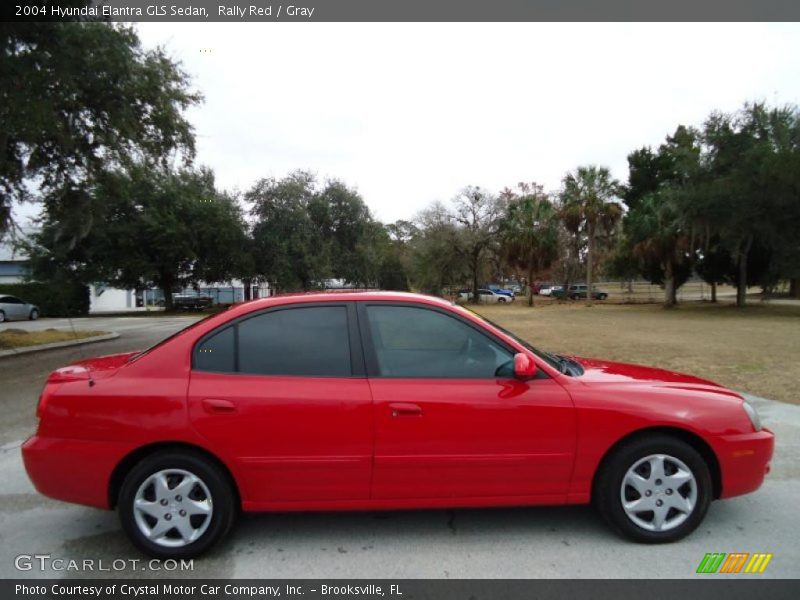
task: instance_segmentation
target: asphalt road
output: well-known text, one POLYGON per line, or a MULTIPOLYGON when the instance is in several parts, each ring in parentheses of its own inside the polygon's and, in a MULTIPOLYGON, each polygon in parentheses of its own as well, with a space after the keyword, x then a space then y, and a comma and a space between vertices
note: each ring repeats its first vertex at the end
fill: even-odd
MULTIPOLYGON (((706 552, 772 552, 774 556, 762 577, 800 577, 800 538, 798 534, 800 495, 800 407, 756 398, 763 422, 776 432, 778 442, 772 472, 762 489, 748 496, 713 503, 705 521, 693 535, 679 543, 657 546, 634 545, 613 535, 590 507, 573 507, 438 511, 273 514, 244 516, 230 537, 205 557, 195 560, 192 571, 166 573, 175 577, 239 578, 248 577, 287 578, 541 578, 690 578, 706 552)), ((131 547, 119 528, 116 514, 52 501, 37 494, 24 473, 18 446, 35 428, 34 409, 42 383, 48 371, 82 357, 146 347, 190 322, 192 317, 132 317, 74 320, 75 327, 120 331, 118 340, 0 360, 0 408, 3 412, 0 440, 0 577, 87 577, 98 573, 65 571, 16 571, 13 564, 18 554, 48 554, 53 558, 102 561, 106 569, 137 558, 143 563, 126 562, 123 570, 102 571, 101 576, 138 577, 164 576, 165 572, 144 570, 144 557, 131 547)), ((61 326, 44 319, 31 326, 61 326)))

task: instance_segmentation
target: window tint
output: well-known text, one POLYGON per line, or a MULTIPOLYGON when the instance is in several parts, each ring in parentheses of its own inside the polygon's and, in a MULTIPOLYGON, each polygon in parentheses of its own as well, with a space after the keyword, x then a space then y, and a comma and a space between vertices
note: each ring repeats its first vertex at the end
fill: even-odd
POLYGON ((273 311, 240 322, 238 326, 238 349, 239 371, 244 373, 268 375, 296 375, 330 377, 345 377, 351 375, 350 349, 346 308, 341 306, 316 306, 273 311))
POLYGON ((234 337, 234 326, 229 326, 203 341, 195 348, 194 368, 202 371, 225 372, 235 372, 234 337))
POLYGON ((6 296, 0 300, 4 303, 11 304, 23 304, 23 302, 17 298, 12 296, 6 296))
POLYGON ((367 306, 366 310, 381 376, 394 377, 488 378, 513 375, 513 355, 482 333, 455 318, 433 310, 413 307, 385 306, 367 306))

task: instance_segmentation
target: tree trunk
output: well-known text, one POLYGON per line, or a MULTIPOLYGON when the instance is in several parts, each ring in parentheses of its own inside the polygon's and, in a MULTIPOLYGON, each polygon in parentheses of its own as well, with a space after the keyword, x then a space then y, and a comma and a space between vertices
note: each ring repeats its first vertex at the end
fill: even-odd
POLYGON ((593 306, 593 288, 592 284, 593 274, 594 234, 594 227, 591 224, 587 229, 588 237, 587 260, 587 291, 586 306, 589 307, 593 306))
POLYGON ((533 277, 533 268, 529 268, 528 273, 528 284, 527 288, 528 296, 527 301, 528 299, 528 306, 530 307, 534 306, 534 302, 533 277))
POLYGON ((172 275, 162 274, 160 278, 160 285, 164 298, 164 302, 165 310, 169 311, 173 309, 174 307, 172 295, 173 285, 173 280, 172 275))
POLYGON ((709 285, 711 285, 711 302, 716 304, 717 300, 717 282, 713 282, 709 285))
POLYGON ((747 274, 747 260, 750 249, 752 245, 753 239, 753 235, 748 235, 744 248, 740 248, 738 255, 738 269, 739 275, 737 283, 737 287, 736 306, 742 308, 746 306, 747 274))
POLYGON ((789 297, 794 298, 800 299, 800 278, 792 278, 790 279, 789 292, 789 297))
POLYGON ((242 282, 244 287, 243 291, 244 297, 244 301, 248 301, 252 299, 252 279, 243 279, 242 282))
POLYGON ((479 262, 476 257, 473 257, 472 264, 472 282, 473 302, 477 304, 479 303, 480 299, 478 291, 478 274, 479 262))
POLYGON ((667 261, 665 265, 664 290, 664 308, 671 308, 675 306, 676 300, 676 295, 674 273, 674 268, 671 261, 667 261))

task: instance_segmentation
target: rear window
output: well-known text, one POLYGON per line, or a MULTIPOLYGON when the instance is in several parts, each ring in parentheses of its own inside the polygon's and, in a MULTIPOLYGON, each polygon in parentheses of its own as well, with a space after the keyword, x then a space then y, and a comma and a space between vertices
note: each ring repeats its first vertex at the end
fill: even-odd
POLYGON ((205 337, 196 345, 193 356, 193 368, 199 371, 222 372, 233 372, 255 375, 323 377, 348 377, 352 375, 352 369, 347 307, 339 305, 333 306, 306 306, 273 310, 245 318, 205 337))

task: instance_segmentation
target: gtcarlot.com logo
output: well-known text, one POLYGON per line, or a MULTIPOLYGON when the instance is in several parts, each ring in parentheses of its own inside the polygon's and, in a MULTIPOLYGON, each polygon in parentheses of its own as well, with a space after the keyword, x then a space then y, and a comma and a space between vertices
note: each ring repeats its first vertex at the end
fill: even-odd
POLYGON ((707 553, 698 566, 696 572, 703 574, 759 574, 764 572, 773 556, 773 553, 707 553))
POLYGON ((144 560, 138 559, 115 559, 111 560, 99 559, 77 559, 55 558, 48 554, 20 554, 15 557, 14 564, 16 571, 29 571, 33 570, 44 571, 82 571, 86 572, 99 571, 126 571, 130 570, 139 571, 192 571, 194 566, 193 559, 182 559, 178 560, 172 559, 161 560, 157 559, 144 560))

